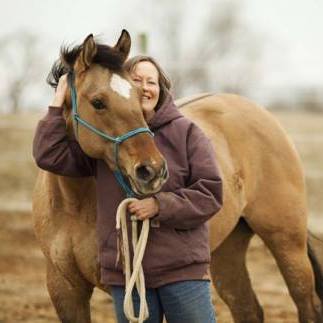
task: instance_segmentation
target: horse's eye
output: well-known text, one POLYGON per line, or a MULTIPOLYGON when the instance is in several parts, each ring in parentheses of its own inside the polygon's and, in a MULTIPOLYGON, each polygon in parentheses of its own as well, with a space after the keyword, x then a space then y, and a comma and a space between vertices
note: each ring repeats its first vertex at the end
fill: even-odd
POLYGON ((95 99, 91 101, 91 103, 96 110, 102 110, 106 108, 106 106, 104 102, 99 99, 95 99))

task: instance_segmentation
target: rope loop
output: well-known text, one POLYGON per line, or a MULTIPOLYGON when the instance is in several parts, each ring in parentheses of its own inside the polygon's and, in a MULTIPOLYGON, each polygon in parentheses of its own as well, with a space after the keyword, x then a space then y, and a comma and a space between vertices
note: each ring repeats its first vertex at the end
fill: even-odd
POLYGON ((149 312, 146 297, 145 279, 142 266, 142 262, 148 238, 149 230, 149 219, 144 220, 139 238, 138 237, 138 220, 131 216, 132 222, 132 243, 134 256, 132 263, 132 271, 131 271, 129 243, 127 227, 127 208, 129 203, 138 200, 135 198, 127 198, 121 202, 117 209, 116 222, 116 226, 117 232, 121 232, 122 241, 118 241, 118 245, 120 249, 118 252, 117 260, 121 259, 120 258, 119 252, 122 251, 123 264, 125 275, 125 287, 124 310, 125 315, 131 323, 143 323, 149 316, 149 312), (135 285, 138 292, 140 300, 139 315, 137 318, 134 314, 132 295, 135 285))

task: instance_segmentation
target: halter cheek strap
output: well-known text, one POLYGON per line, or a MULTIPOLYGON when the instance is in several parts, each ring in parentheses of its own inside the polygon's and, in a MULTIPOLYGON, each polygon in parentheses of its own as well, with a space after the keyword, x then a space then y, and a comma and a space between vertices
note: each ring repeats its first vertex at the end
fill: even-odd
POLYGON ((69 72, 68 77, 68 81, 70 89, 71 98, 72 104, 72 113, 74 126, 74 130, 77 138, 78 138, 78 128, 79 124, 87 128, 94 133, 108 141, 113 142, 114 144, 113 150, 116 169, 113 173, 119 184, 125 192, 128 197, 134 196, 135 194, 124 178, 119 166, 119 146, 121 143, 134 136, 141 133, 147 133, 153 137, 154 135, 152 131, 148 128, 144 127, 137 128, 130 131, 122 135, 114 137, 107 134, 96 128, 85 120, 81 118, 78 113, 77 98, 77 94, 74 83, 74 74, 69 72))

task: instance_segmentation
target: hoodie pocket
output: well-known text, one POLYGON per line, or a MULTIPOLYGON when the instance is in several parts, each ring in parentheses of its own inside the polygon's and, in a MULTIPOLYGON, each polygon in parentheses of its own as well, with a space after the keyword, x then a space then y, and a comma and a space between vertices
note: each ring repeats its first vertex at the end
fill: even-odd
POLYGON ((143 260, 143 267, 145 272, 150 273, 167 271, 185 266, 193 262, 192 260, 187 242, 187 237, 181 233, 177 232, 175 229, 164 226, 160 226, 160 228, 151 228, 143 260))
POLYGON ((121 250, 118 255, 117 236, 117 232, 114 228, 110 233, 101 251, 100 260, 101 266, 108 269, 118 270, 122 271, 123 270, 122 265, 122 259, 121 250))
POLYGON ((197 263, 202 263, 210 261, 210 256, 209 239, 207 226, 204 224, 196 228, 185 230, 180 230, 176 229, 177 233, 182 236, 185 241, 186 246, 189 248, 190 255, 192 262, 197 263))

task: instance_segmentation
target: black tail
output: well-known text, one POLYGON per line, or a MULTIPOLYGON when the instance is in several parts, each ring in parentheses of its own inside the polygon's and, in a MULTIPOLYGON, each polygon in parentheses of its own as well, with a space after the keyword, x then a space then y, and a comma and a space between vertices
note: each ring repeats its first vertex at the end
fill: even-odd
POLYGON ((307 242, 308 250, 308 254, 313 268, 315 279, 315 286, 316 292, 319 297, 323 305, 323 241, 316 237, 309 231, 308 232, 308 238, 307 242))

